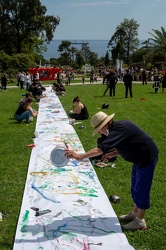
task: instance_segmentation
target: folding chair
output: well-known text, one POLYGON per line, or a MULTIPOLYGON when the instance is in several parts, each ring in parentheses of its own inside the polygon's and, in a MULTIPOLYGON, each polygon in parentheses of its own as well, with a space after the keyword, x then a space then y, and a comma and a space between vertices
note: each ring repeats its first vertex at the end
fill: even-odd
POLYGON ((160 81, 155 81, 153 85, 154 91, 155 93, 159 92, 160 86, 160 81))

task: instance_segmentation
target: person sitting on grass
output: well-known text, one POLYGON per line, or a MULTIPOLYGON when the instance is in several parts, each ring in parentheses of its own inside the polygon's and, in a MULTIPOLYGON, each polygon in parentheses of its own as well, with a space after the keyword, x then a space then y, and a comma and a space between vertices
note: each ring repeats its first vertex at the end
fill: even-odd
POLYGON ((87 108, 80 100, 78 96, 74 98, 73 101, 74 107, 73 105, 73 110, 70 110, 69 113, 70 118, 77 120, 84 120, 89 118, 89 114, 87 108))
POLYGON ((69 158, 73 158, 79 161, 83 160, 85 158, 90 158, 98 156, 103 154, 103 161, 107 161, 112 158, 116 157, 119 155, 127 161, 132 163, 131 184, 131 195, 134 203, 133 208, 131 212, 127 214, 119 216, 120 219, 124 221, 128 221, 129 223, 121 227, 125 230, 131 231, 148 229, 144 218, 146 210, 150 208, 150 192, 152 184, 153 177, 155 169, 158 159, 158 155, 159 151, 155 143, 149 135, 148 135, 136 125, 130 121, 125 120, 117 121, 113 121, 114 114, 108 115, 101 111, 92 117, 90 122, 94 130, 93 134, 99 133, 100 134, 104 134, 106 136, 105 140, 98 144, 98 146, 82 154, 77 153, 73 150, 67 149, 65 151, 65 155, 69 158))
POLYGON ((40 81, 36 78, 35 77, 31 85, 30 86, 28 91, 31 92, 32 92, 33 97, 38 101, 40 101, 40 99, 44 97, 43 94, 44 91, 46 90, 45 87, 43 87, 40 81))
POLYGON ((32 106, 32 98, 30 97, 28 97, 26 101, 21 104, 18 108, 15 113, 14 117, 20 124, 24 119, 26 120, 26 124, 30 124, 30 119, 31 115, 33 116, 37 116, 38 112, 32 109, 31 104, 32 106))
POLYGON ((27 92, 25 95, 25 98, 21 99, 19 102, 18 107, 19 107, 24 103, 25 103, 29 96, 30 97, 32 98, 33 97, 31 93, 27 92))
POLYGON ((53 83, 52 90, 55 91, 56 95, 63 95, 63 97, 66 93, 66 90, 62 83, 57 84, 59 83, 53 83))

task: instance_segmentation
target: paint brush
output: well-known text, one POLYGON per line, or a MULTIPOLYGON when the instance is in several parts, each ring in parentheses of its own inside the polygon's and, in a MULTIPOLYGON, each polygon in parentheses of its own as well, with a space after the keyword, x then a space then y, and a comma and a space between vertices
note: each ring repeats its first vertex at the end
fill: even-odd
POLYGON ((102 246, 102 243, 88 243, 88 245, 95 245, 102 246))
POLYGON ((34 207, 30 207, 31 209, 35 211, 39 211, 39 208, 34 207))
POLYGON ((51 212, 51 210, 47 209, 45 210, 41 210, 36 212, 35 215, 36 216, 40 216, 51 212))

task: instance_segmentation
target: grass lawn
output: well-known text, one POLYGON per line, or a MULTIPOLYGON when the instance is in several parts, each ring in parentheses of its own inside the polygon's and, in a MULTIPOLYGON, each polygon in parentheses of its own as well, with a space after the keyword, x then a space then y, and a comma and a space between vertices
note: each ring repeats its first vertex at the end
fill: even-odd
MULTIPOLYGON (((116 87, 116 96, 110 98, 107 91, 107 96, 102 96, 106 85, 98 84, 78 85, 76 86, 66 86, 66 96, 59 97, 64 108, 67 111, 71 109, 73 98, 78 95, 80 99, 88 108, 90 117, 100 110, 103 103, 109 103, 109 108, 104 111, 108 114, 115 113, 115 120, 127 119, 133 121, 152 137, 158 146, 160 152, 159 159, 156 169, 151 194, 151 209, 147 210, 146 221, 149 229, 145 231, 129 232, 125 232, 129 242, 136 250, 165 250, 166 246, 166 229, 165 225, 166 219, 166 204, 165 206, 166 188, 165 184, 166 176, 165 172, 166 161, 165 154, 166 128, 165 124, 166 120, 166 93, 153 93, 152 84, 145 85, 137 84, 133 84, 133 98, 124 98, 124 84, 118 83, 116 87), (146 100, 140 100, 140 98, 146 98, 146 100)), ((32 138, 35 128, 35 118, 33 124, 27 125, 24 123, 18 124, 13 117, 15 111, 24 91, 17 88, 10 88, 5 92, 0 90, 0 112, 1 116, 0 125, 0 183, 0 209, 4 214, 3 220, 0 224, 0 250, 11 250, 12 248, 23 195, 27 172, 31 151, 26 145, 32 142, 32 138)), ((130 195, 130 182, 131 164, 119 157, 116 163, 116 168, 95 168, 100 181, 108 197, 112 194, 119 196, 122 200, 117 204, 112 204, 117 215, 128 213, 131 209, 133 204, 130 195)), ((86 151, 96 146, 97 135, 92 138, 92 128, 88 119, 80 124, 86 127, 79 130, 80 123, 74 127, 86 151)), ((38 107, 35 101, 32 106, 37 109, 38 107)))

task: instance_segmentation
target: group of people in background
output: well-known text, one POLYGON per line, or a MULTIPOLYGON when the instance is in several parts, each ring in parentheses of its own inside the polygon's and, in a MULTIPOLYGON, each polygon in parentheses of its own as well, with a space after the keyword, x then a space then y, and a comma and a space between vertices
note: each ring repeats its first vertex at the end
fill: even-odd
POLYGON ((94 82, 98 83, 97 82, 98 77, 96 73, 95 75, 93 70, 91 70, 89 75, 90 83, 91 84, 93 84, 94 82))
MULTIPOLYGON (((39 75, 38 71, 33 77, 28 71, 27 73, 23 72, 19 72, 16 76, 17 80, 17 86, 19 86, 21 90, 25 88, 27 92, 32 92, 33 97, 38 101, 43 97, 43 93, 45 89, 39 79, 39 75)), ((106 71, 103 75, 103 84, 106 84, 106 88, 103 94, 105 96, 108 90, 109 90, 109 95, 111 96, 115 96, 116 84, 119 80, 118 72, 112 69, 108 71, 106 71)), ((125 98, 129 97, 128 96, 128 91, 129 93, 131 98, 133 97, 132 88, 132 83, 134 79, 134 78, 133 74, 131 70, 126 69, 121 80, 124 82, 125 88, 125 98)), ((153 87, 155 92, 158 92, 159 89, 162 88, 162 93, 164 93, 164 89, 166 88, 166 73, 164 73, 162 77, 158 75, 157 74, 153 75, 153 83, 152 87, 153 87)), ((59 95, 64 95, 66 94, 66 90, 63 84, 63 79, 62 74, 58 74, 57 77, 57 83, 53 83, 53 87, 52 88, 58 96, 59 95)), ((1 84, 0 88, 5 91, 6 91, 7 81, 8 83, 7 75, 4 73, 1 78, 1 84)), ((143 85, 147 85, 148 78, 147 75, 146 70, 142 70, 142 83, 143 85)), ((91 83, 94 82, 94 75, 93 71, 91 71, 90 76, 93 80, 91 83)), ((85 82, 85 78, 86 77, 82 76, 82 83, 84 86, 85 82)), ((73 75, 72 71, 70 78, 74 76, 73 75)), ((70 85, 68 81, 68 83, 64 85, 70 85)))
POLYGON ((20 71, 22 72, 18 72, 16 76, 17 82, 17 86, 20 87, 21 91, 23 89, 26 89, 27 92, 32 82, 34 77, 28 72, 20 71))
MULTIPOLYGON (((109 94, 110 97, 115 96, 116 83, 118 82, 118 77, 116 71, 115 71, 111 69, 108 73, 107 72, 103 78, 103 85, 104 83, 106 84, 106 88, 103 94, 103 96, 105 96, 107 91, 109 90, 110 91, 109 94)), ((132 90, 132 84, 133 78, 131 73, 130 73, 128 69, 127 69, 124 75, 122 80, 123 80, 125 87, 125 98, 129 97, 128 96, 128 91, 130 92, 130 96, 131 98, 133 97, 132 90)))
POLYGON ((70 81, 73 80, 74 80, 75 73, 73 72, 75 71, 71 71, 67 70, 66 71, 62 73, 58 73, 57 76, 57 82, 59 85, 63 84, 64 79, 65 80, 65 84, 66 86, 70 85, 70 81))
POLYGON ((42 98, 43 98, 43 92, 46 90, 39 78, 39 74, 38 71, 33 75, 32 75, 28 72, 26 72, 26 73, 22 71, 23 72, 18 72, 16 76, 17 82, 17 86, 20 87, 20 91, 21 90, 25 89, 27 93, 28 92, 31 92, 33 97, 38 101, 42 98))
MULTIPOLYGON (((106 84, 106 88, 103 94, 104 97, 109 89, 109 96, 115 96, 116 84, 118 81, 119 80, 118 77, 117 71, 116 71, 112 69, 108 71, 103 75, 103 84, 106 84)), ((128 69, 127 68, 123 74, 123 78, 121 79, 124 83, 125 89, 125 98, 129 97, 128 96, 128 91, 129 93, 131 98, 133 97, 132 88, 132 83, 134 79, 132 71, 128 69)), ((159 88, 162 87, 162 93, 164 93, 164 89, 166 88, 166 71, 161 78, 159 75, 155 75, 153 78, 153 82, 154 80, 152 87, 154 88, 155 92, 158 92, 159 88)), ((146 70, 143 70, 142 73, 142 85, 147 85, 147 79, 146 70)))

